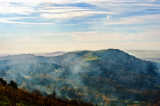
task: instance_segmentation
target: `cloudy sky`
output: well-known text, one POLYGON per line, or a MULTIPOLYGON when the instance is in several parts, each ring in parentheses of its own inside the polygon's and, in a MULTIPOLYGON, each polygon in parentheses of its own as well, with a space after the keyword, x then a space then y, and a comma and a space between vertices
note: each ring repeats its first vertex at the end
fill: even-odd
POLYGON ((160 50, 160 0, 0 0, 0 54, 11 53, 32 53, 45 52, 62 51, 87 50, 95 50, 111 48, 116 48, 124 50, 128 49, 131 50, 160 50))

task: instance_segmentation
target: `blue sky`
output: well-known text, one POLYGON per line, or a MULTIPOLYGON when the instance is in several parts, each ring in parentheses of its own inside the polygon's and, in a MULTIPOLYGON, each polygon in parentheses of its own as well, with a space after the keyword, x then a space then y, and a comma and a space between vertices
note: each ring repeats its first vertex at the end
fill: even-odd
POLYGON ((87 50, 95 50, 112 48, 116 48, 124 50, 160 50, 160 0, 0 0, 0 54, 21 53, 36 53, 43 52, 64 51, 87 50))

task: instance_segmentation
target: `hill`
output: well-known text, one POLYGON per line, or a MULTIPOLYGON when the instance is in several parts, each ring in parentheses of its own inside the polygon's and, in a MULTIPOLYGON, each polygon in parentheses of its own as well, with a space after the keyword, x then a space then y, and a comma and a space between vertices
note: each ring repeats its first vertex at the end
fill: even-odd
POLYGON ((158 63, 154 63, 149 61, 142 60, 130 55, 129 54, 117 49, 107 49, 109 50, 91 51, 84 51, 72 52, 66 53, 62 55, 53 57, 31 56, 26 58, 6 58, 0 59, 0 76, 6 79, 11 80, 15 80, 20 88, 25 89, 29 91, 36 89, 40 90, 44 94, 51 94, 53 90, 56 91, 57 96, 61 98, 70 100, 74 99, 87 102, 92 102, 95 104, 116 104, 120 105, 137 104, 154 104, 158 103, 160 99, 158 98, 160 87, 160 76, 159 72, 158 63))
POLYGON ((67 52, 59 51, 57 52, 48 53, 40 54, 35 54, 38 56, 50 57, 57 56, 61 55, 66 53, 67 52))

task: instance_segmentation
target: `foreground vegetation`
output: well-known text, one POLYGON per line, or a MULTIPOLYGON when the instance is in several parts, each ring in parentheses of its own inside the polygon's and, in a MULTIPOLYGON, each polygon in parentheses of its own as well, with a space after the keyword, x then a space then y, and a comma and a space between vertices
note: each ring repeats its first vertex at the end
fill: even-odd
POLYGON ((10 84, 4 83, 2 82, 6 82, 1 78, 0 79, 0 105, 5 106, 11 105, 12 106, 16 105, 21 106, 43 106, 41 105, 46 106, 92 106, 92 104, 90 103, 77 102, 76 100, 62 100, 58 98, 56 98, 54 91, 52 95, 51 95, 45 96, 47 97, 42 96, 41 92, 37 90, 35 90, 32 92, 28 92, 19 88, 13 85, 17 83, 15 83, 12 85, 11 85, 13 81, 12 80, 10 84))

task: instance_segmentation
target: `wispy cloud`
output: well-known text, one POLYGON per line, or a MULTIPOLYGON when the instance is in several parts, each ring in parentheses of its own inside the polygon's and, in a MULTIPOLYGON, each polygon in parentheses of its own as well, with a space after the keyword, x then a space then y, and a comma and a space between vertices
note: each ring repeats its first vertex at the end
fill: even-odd
POLYGON ((21 5, 16 4, 12 4, 12 1, 10 0, 10 2, 5 2, 7 1, 3 2, 5 1, 0 1, 0 14, 23 14, 28 15, 30 13, 35 12, 34 8, 32 7, 21 5))
POLYGON ((44 25, 55 24, 53 23, 46 23, 40 22, 42 23, 34 22, 25 22, 15 21, 21 19, 35 18, 33 17, 14 17, 10 18, 0 18, 0 23, 4 23, 15 24, 24 24, 28 25, 26 24, 31 25, 44 25))
POLYGON ((40 16, 47 18, 49 18, 53 19, 51 18, 56 19, 71 19, 77 17, 85 17, 94 15, 103 14, 109 14, 110 12, 97 11, 93 12, 95 11, 75 11, 77 12, 73 11, 72 12, 62 13, 55 13, 51 14, 45 13, 40 16))
POLYGON ((127 12, 134 12, 144 10, 148 8, 159 8, 160 10, 160 4, 155 3, 156 0, 140 0, 142 1, 134 0, 129 0, 131 1, 123 0, 75 0, 55 0, 57 1, 49 0, 25 0, 1 0, 0 3, 0 14, 23 14, 25 15, 34 14, 32 13, 37 14, 37 13, 44 18, 47 18, 52 19, 50 18, 57 19, 63 19, 68 18, 66 19, 71 19, 75 17, 83 17, 96 15, 101 14, 107 15, 108 14, 115 14, 127 12), (93 6, 97 8, 86 8, 80 5, 73 5, 80 3, 85 3, 93 5, 93 6), (71 5, 72 3, 72 6, 69 5, 71 5))
POLYGON ((147 24, 148 23, 149 24, 160 23, 160 19, 159 21, 160 17, 159 13, 158 15, 156 15, 158 14, 154 15, 148 15, 138 16, 134 16, 122 18, 115 20, 111 20, 106 22, 105 25, 120 25, 135 24, 147 24))
POLYGON ((116 13, 104 11, 95 10, 87 9, 83 8, 85 9, 78 7, 72 7, 67 6, 63 7, 49 7, 38 10, 42 13, 41 16, 46 18, 61 19, 71 19, 75 17, 85 17, 94 15, 103 14, 116 14, 116 13))

